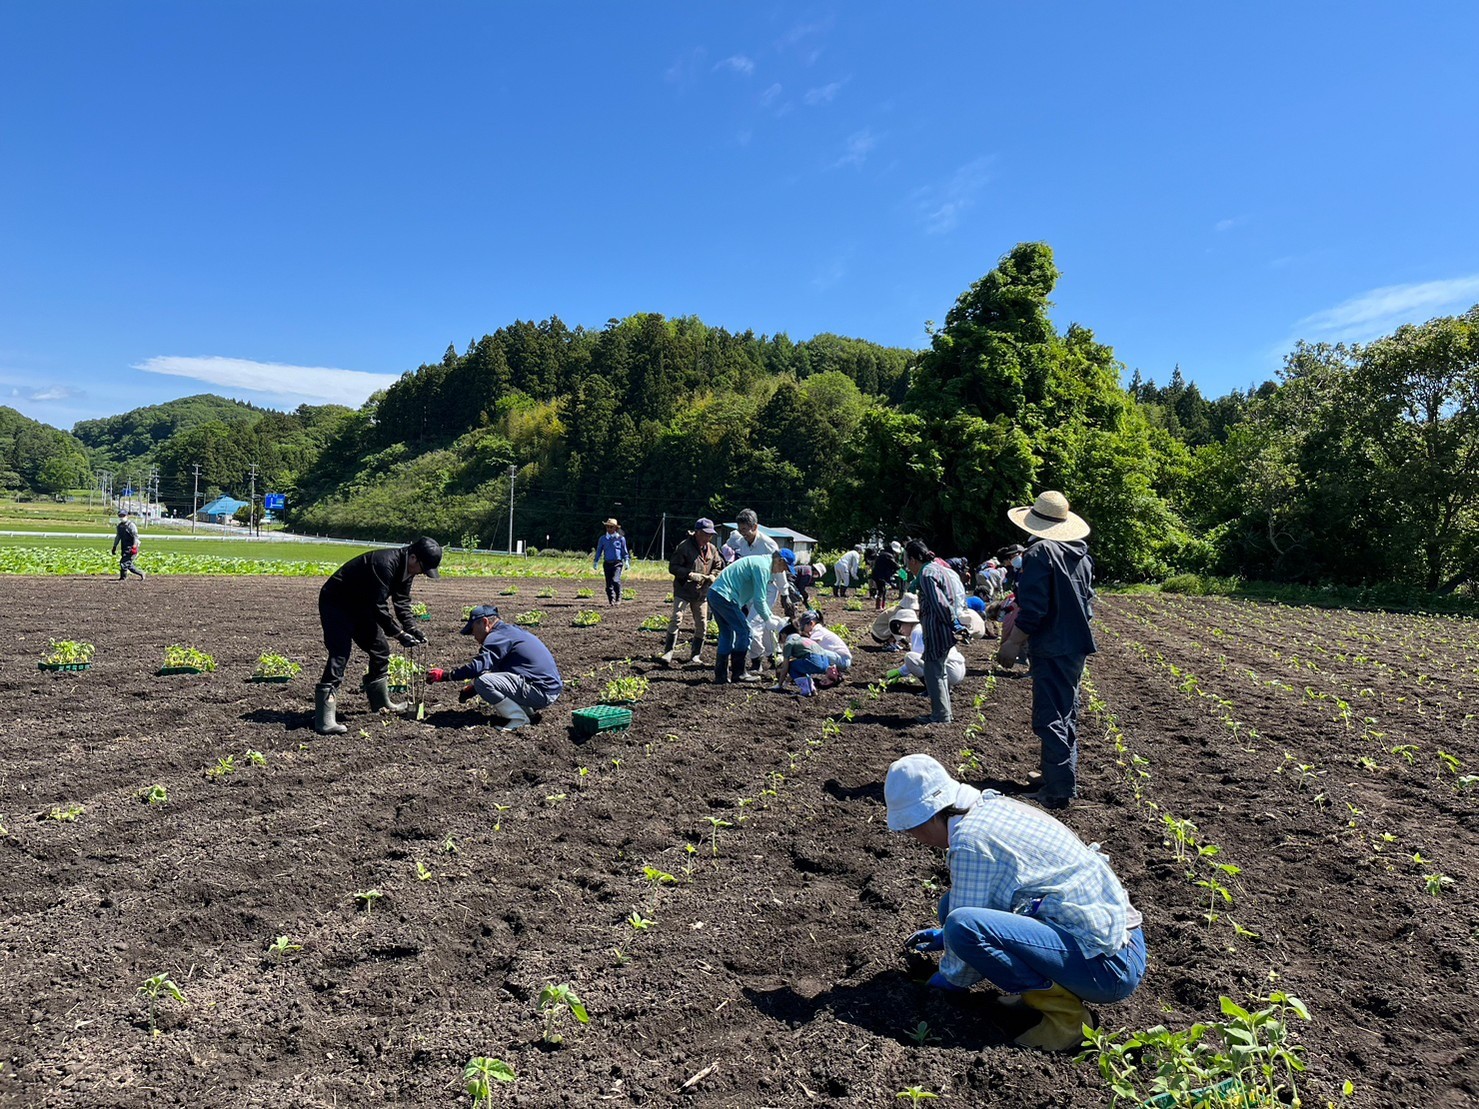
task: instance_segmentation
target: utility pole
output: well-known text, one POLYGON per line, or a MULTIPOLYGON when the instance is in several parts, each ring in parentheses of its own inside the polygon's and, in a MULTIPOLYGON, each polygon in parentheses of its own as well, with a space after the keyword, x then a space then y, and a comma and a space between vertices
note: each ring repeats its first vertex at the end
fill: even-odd
POLYGON ((512 464, 509 467, 509 479, 510 483, 509 496, 509 519, 508 542, 508 554, 513 554, 514 501, 514 485, 516 473, 516 466, 512 464))
POLYGON ((667 514, 664 510, 662 514, 660 547, 659 552, 659 559, 664 558, 666 553, 666 522, 667 514))
POLYGON ((255 482, 257 471, 256 462, 251 462, 250 467, 249 519, 248 524, 248 535, 250 536, 253 532, 255 521, 255 482))
POLYGON ((194 535, 196 531, 196 525, 199 507, 199 486, 200 466, 198 463, 194 465, 194 485, 192 499, 191 526, 191 534, 194 535))

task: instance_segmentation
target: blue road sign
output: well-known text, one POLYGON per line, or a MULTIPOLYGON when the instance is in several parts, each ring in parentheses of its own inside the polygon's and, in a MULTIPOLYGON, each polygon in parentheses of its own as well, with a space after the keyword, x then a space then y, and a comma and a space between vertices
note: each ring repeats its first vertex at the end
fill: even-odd
POLYGON ((285 508, 286 498, 285 494, 275 493, 266 493, 264 496, 264 509, 267 511, 275 511, 282 512, 285 508))

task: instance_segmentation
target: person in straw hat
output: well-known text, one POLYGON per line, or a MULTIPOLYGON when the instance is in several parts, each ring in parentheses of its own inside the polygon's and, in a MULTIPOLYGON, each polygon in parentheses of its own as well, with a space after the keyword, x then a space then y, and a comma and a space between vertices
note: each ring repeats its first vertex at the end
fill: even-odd
POLYGON ((916 931, 905 943, 912 952, 940 952, 940 965, 928 986, 945 991, 965 990, 983 979, 1002 991, 1001 1004, 1020 1004, 1042 1016, 1013 1042, 1046 1051, 1075 1051, 1083 1040, 1082 1026, 1098 1024, 1083 1003, 1107 1004, 1126 1000, 1142 982, 1147 960, 1141 917, 1097 845, 1085 845, 1071 830, 1048 814, 994 791, 983 792, 953 779, 941 764, 926 754, 911 754, 892 763, 884 781, 887 827, 947 853, 951 885, 939 904, 939 926, 916 931))
POLYGON ((624 534, 616 518, 608 518, 603 522, 604 534, 598 539, 592 568, 601 567, 604 573, 608 605, 618 605, 622 598, 622 573, 624 569, 630 569, 631 553, 624 534))
POLYGON ((1069 503, 1060 491, 1043 492, 1032 506, 1009 509, 1008 518, 1031 536, 1023 555, 1016 595, 1017 614, 1013 627, 998 649, 997 662, 1010 670, 1024 648, 1030 650, 1033 687, 1032 729, 1041 742, 1041 786, 1033 797, 1047 808, 1064 809, 1076 794, 1078 690, 1087 656, 1097 650, 1092 631, 1093 565, 1085 539, 1091 530, 1087 522, 1069 510, 1069 503))

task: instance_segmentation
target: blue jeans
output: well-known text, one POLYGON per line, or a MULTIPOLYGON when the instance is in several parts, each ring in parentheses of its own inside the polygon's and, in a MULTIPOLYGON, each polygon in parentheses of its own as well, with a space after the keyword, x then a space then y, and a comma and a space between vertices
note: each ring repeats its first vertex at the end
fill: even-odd
POLYGON ((1137 988, 1145 973, 1147 957, 1142 929, 1132 929, 1129 942, 1116 953, 1087 958, 1073 937, 1047 920, 998 910, 967 908, 948 911, 948 897, 941 899, 940 910, 945 946, 1005 994, 1047 989, 1055 983, 1087 1002, 1102 1004, 1123 1001, 1137 988))
POLYGON ((1077 795, 1076 771, 1078 752, 1077 744, 1079 700, 1077 692, 1087 656, 1081 655, 1040 657, 1034 652, 1031 657, 1033 689, 1032 727, 1041 744, 1042 798, 1046 801, 1066 801, 1077 795))
POLYGON ((788 672, 792 677, 824 675, 830 666, 835 664, 830 655, 824 654, 819 656, 799 657, 789 660, 789 668, 788 672))
POLYGON ((748 652, 751 636, 747 620, 740 607, 727 599, 711 591, 708 598, 711 613, 719 624, 719 633, 717 645, 718 656, 748 652))

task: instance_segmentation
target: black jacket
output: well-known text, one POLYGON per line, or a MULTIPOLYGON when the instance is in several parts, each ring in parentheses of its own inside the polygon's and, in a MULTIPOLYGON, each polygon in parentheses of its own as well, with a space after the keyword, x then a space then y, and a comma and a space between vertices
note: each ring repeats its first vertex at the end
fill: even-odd
POLYGON ((392 638, 411 628, 414 620, 410 599, 411 580, 407 575, 408 547, 372 551, 348 561, 327 580, 321 590, 321 600, 342 610, 354 620, 372 619, 392 638))
POLYGON ((1030 651, 1034 657, 1075 656, 1095 653, 1096 647, 1090 624, 1093 613, 1093 564, 1086 542, 1033 539, 1024 553, 1016 599, 1019 610, 1015 626, 1030 636, 1030 651))

